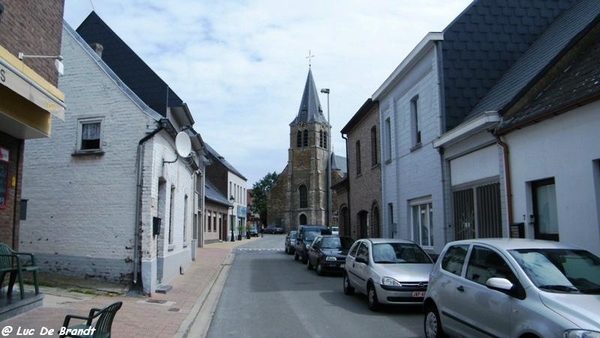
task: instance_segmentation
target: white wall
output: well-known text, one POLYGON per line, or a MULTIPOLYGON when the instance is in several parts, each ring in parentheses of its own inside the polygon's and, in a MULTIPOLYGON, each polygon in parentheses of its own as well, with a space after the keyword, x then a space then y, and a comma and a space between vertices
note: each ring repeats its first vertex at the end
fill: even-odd
MULTIPOLYGON (((384 218, 384 232, 389 223, 388 212, 388 203, 394 203, 394 221, 398 224, 396 237, 413 239, 410 217, 409 201, 430 196, 434 211, 433 220, 434 250, 440 251, 444 244, 444 223, 442 179, 440 154, 432 145, 433 140, 440 135, 440 102, 438 80, 438 68, 435 49, 431 44, 426 53, 402 79, 384 96, 380 98, 382 141, 385 142, 385 121, 389 116, 392 121, 392 159, 389 163, 382 157, 383 202, 382 206, 384 218), (418 94, 419 112, 419 124, 422 135, 422 147, 413 150, 410 100, 418 94)), ((386 149, 384 143, 381 149, 386 149)))
MULTIPOLYGON (((558 204, 559 238, 561 242, 565 242, 581 246, 600 255, 599 206, 599 176, 598 161, 600 157, 600 100, 506 135, 506 142, 510 148, 510 168, 513 198, 513 216, 515 222, 528 222, 528 216, 533 212, 529 182, 551 177, 555 178, 557 204, 558 204)), ((533 225, 526 225, 526 236, 531 239, 534 235, 533 225)))

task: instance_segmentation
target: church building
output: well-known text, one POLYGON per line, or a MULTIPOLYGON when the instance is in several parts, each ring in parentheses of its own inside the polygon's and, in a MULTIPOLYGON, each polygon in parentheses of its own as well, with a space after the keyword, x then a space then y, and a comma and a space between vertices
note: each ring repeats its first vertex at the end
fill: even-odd
POLYGON ((308 74, 298 113, 294 120, 290 124, 290 146, 287 166, 280 174, 269 194, 267 217, 268 224, 279 224, 287 231, 304 224, 325 225, 333 225, 335 206, 336 202, 331 194, 329 187, 341 179, 344 173, 342 169, 334 165, 345 160, 336 160, 331 150, 331 129, 327 119, 323 114, 312 72, 310 68, 308 74), (333 159, 331 169, 332 179, 328 179, 328 159, 330 155, 333 159))

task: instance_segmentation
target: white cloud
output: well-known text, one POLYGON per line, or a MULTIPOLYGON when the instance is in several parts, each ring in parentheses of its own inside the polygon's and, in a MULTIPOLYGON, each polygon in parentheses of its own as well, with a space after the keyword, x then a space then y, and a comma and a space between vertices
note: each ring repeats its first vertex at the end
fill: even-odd
MULTIPOLYGON (((313 52, 312 71, 318 88, 330 88, 330 113, 333 130, 332 140, 336 154, 345 156, 345 145, 339 131, 423 37, 430 31, 442 31, 472 0, 409 0, 283 1, 278 0, 228 1, 184 0, 175 1, 141 0, 130 1, 112 0, 95 1, 65 0, 65 20, 76 29, 95 6, 96 13, 188 104, 196 122, 195 128, 206 142, 210 144, 247 178, 249 188, 268 173, 281 171, 287 163, 289 143, 289 124, 297 114, 308 70, 308 50, 313 52)), ((326 111, 326 96, 321 96, 321 104, 326 111)))

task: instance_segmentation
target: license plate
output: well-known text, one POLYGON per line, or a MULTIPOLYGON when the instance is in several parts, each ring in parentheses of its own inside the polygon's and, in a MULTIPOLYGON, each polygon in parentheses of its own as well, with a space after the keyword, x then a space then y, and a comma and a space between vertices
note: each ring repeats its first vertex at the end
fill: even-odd
POLYGON ((341 268, 343 269, 345 266, 345 264, 341 264, 340 267, 341 268))
POLYGON ((425 292, 423 291, 414 291, 416 292, 412 292, 412 297, 417 298, 423 298, 425 296, 425 292))

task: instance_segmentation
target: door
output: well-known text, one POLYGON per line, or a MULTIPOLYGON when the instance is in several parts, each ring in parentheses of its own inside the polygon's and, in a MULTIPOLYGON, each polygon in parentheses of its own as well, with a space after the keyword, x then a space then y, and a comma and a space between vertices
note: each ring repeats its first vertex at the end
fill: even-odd
POLYGON ((356 288, 359 292, 366 294, 366 285, 368 277, 369 248, 366 242, 362 242, 359 247, 356 255, 356 259, 352 263, 351 268, 351 272, 349 277, 356 288))
POLYGON ((553 178, 532 182, 532 190, 534 213, 534 231, 536 239, 559 241, 557 207, 555 185, 554 177, 553 178))

